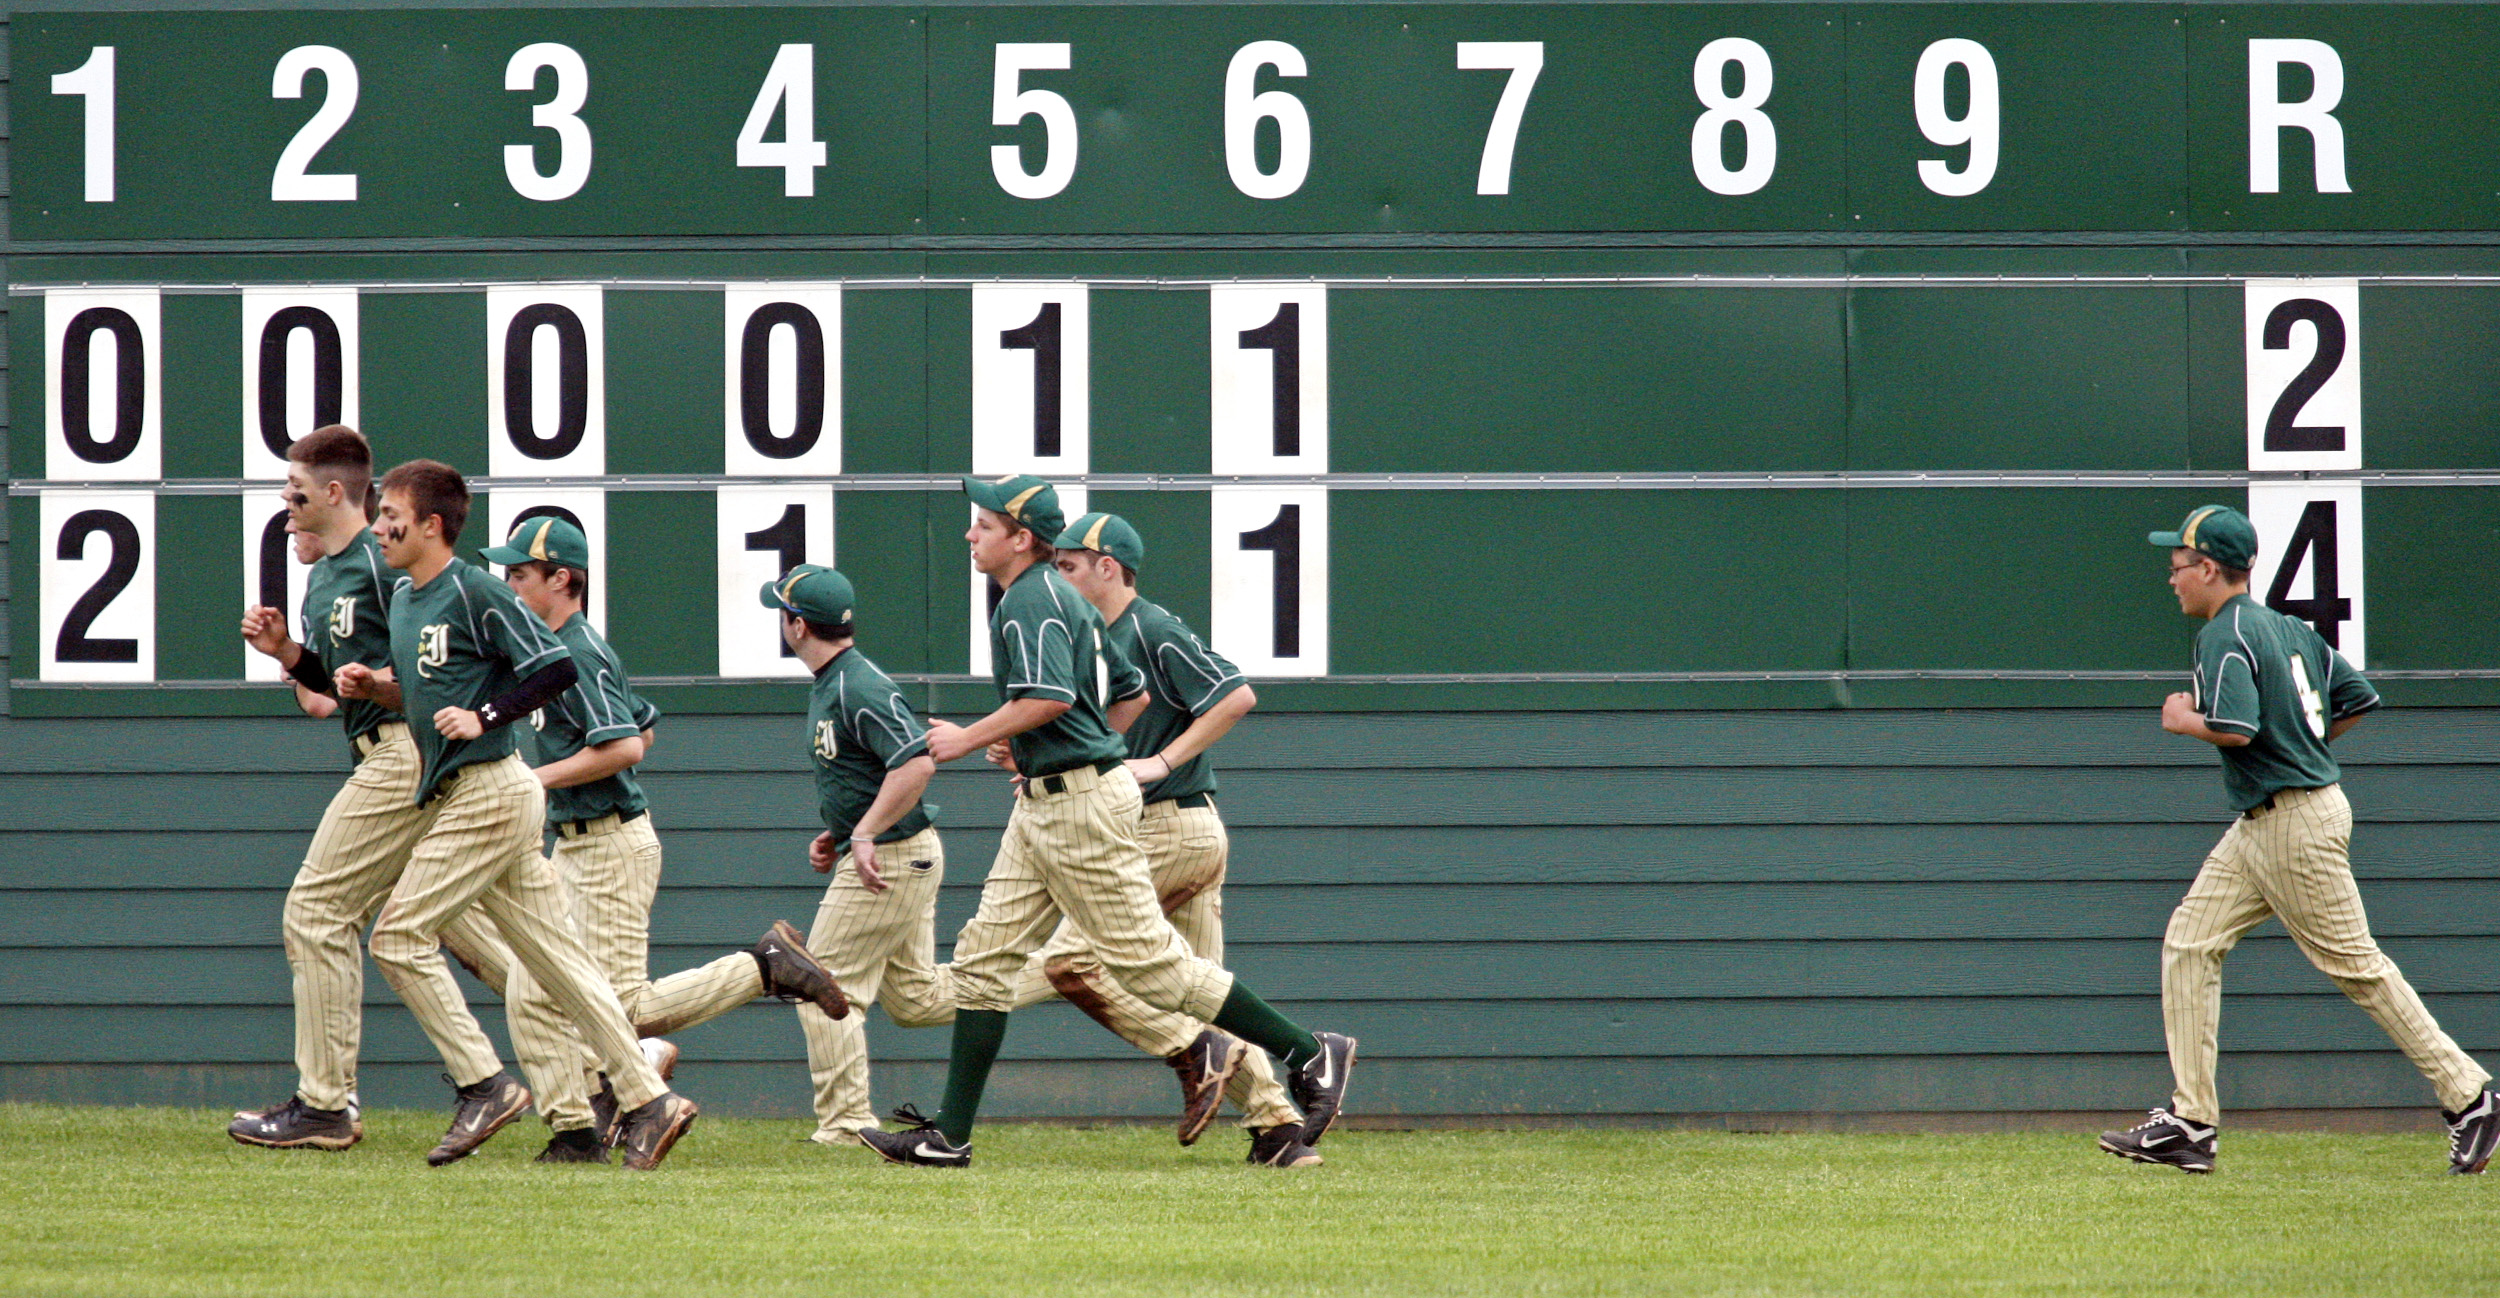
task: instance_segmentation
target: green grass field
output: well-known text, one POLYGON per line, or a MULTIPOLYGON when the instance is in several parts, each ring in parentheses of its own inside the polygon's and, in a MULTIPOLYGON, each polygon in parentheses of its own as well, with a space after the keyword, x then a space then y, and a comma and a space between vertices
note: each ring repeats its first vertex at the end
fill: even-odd
POLYGON ((0 1294, 375 1295, 1275 1294, 1954 1293, 2476 1294, 2500 1287, 2491 1227, 2500 1217, 2500 1180, 2448 1178, 2439 1137, 2225 1133, 2220 1174, 2206 1179, 2118 1162, 2075 1135, 1758 1135, 1617 1131, 1341 1131, 1327 1141, 1328 1166, 1285 1174, 1242 1164, 1240 1136, 1220 1128, 1185 1152, 1162 1129, 987 1126, 969 1174, 881 1166, 865 1151, 808 1145, 801 1122, 705 1119, 658 1174, 531 1164, 544 1129, 526 1118, 472 1159, 437 1171, 421 1161, 446 1118, 430 1112, 377 1112, 362 1146, 345 1154, 245 1150, 224 1138, 222 1112, 0 1105, 0 1294))

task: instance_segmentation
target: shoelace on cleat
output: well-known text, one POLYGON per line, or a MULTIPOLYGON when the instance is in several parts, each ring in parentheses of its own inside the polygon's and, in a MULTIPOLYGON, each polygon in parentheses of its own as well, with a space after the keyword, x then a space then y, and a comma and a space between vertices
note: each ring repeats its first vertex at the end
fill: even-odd
POLYGON ((906 1124, 908 1130, 917 1131, 934 1131, 938 1129, 935 1120, 925 1117, 914 1105, 906 1103, 892 1111, 893 1120, 906 1124))

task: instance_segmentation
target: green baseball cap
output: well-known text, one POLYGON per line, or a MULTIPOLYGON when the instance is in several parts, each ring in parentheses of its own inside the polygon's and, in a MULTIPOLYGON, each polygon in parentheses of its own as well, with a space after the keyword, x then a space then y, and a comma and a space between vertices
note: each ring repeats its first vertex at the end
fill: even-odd
POLYGON ((1132 571, 1141 571, 1145 548, 1142 538, 1130 523, 1116 515, 1102 512, 1093 512, 1081 516, 1060 533, 1053 543, 1056 548, 1091 550, 1110 555, 1132 571))
POLYGON ((550 515, 526 519, 515 527, 504 545, 483 549, 480 556, 490 562, 505 566, 541 561, 588 571, 590 567, 590 555, 586 537, 577 526, 559 517, 550 515))
POLYGON ((762 584, 758 601, 765 607, 791 612, 808 621, 837 626, 854 622, 855 593, 851 581, 836 569, 819 565, 804 564, 794 567, 777 580, 762 584))
POLYGON ((1065 530, 1065 521, 1054 487, 1044 479, 1030 475, 1010 475, 993 479, 968 476, 962 479, 965 490, 975 504, 1011 518, 1031 530, 1046 543, 1065 530))
POLYGON ((2245 515, 2227 506, 2209 503, 2190 511, 2176 531, 2156 531, 2148 534, 2148 542, 2159 547, 2192 549, 2230 568, 2249 569, 2258 551, 2258 539, 2253 525, 2245 515))

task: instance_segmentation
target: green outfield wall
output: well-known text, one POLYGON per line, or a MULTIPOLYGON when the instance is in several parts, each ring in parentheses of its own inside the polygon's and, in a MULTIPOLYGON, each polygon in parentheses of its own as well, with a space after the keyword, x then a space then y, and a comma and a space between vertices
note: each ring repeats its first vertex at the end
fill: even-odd
MULTIPOLYGON (((982 592, 962 557, 959 475, 1038 471, 1149 537, 1146 586, 1254 676, 1263 707, 1222 750, 1232 963, 1296 1016, 1363 1037, 1367 1116, 2034 1115, 2149 1106, 2167 1093, 2156 999, 2160 926, 2226 816, 2211 752, 2157 729, 2190 640, 2142 534, 2211 499, 2246 507, 2263 537, 2256 593, 2312 622, 2379 681, 2390 707, 2346 741, 2356 858, 2380 937, 2464 1046, 2500 1052, 2500 596, 2483 576, 2500 542, 2500 6, 2477 4, 257 5, 35 2, 7 15, 0 657, 0 1097, 237 1104, 282 1093, 291 1066, 279 902, 345 756, 237 641, 236 609, 301 593, 272 522, 286 443, 332 418, 366 429, 384 459, 444 458, 480 489, 464 550, 534 512, 574 516, 595 549, 597 619, 670 720, 646 772, 670 865, 655 917, 654 968, 676 968, 813 911, 800 671, 746 591, 793 561, 835 562, 858 582, 867 647, 935 715, 988 707, 982 592)), ((2223 1099, 2235 1109, 2402 1110, 2431 1102, 2400 1056, 2269 925, 2230 964, 2223 1099)), ((1023 1116, 1148 1116, 1168 1108, 1164 1071, 1056 1005, 1018 1017, 994 1105, 1023 1116)), ((800 1112, 806 1082, 788 1009, 765 1003, 686 1034, 688 1091, 737 1110, 800 1112)), ((986 776, 947 771, 933 792, 953 858, 940 938, 966 918, 1008 805, 986 776)), ((428 1046, 376 977, 363 1086, 371 1103, 439 1100, 428 1046)), ((881 1104, 933 1095, 945 1037, 875 1022, 881 1104)))

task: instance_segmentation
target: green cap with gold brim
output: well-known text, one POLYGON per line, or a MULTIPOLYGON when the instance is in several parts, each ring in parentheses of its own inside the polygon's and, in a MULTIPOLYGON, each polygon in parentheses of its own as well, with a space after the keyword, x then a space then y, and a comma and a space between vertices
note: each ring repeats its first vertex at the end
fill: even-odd
POLYGON ((810 622, 832 626, 848 625, 854 621, 855 594, 850 580, 834 568, 803 563, 760 588, 759 601, 764 607, 790 612, 810 622))
POLYGON ((587 571, 591 565, 587 539, 578 527, 560 517, 547 515, 526 519, 516 525, 504 545, 483 549, 480 556, 489 562, 507 566, 531 562, 546 562, 587 571))
POLYGON ((976 505, 1007 516, 1030 530, 1046 545, 1065 529, 1065 521, 1055 490, 1048 481, 1032 475, 1010 475, 992 479, 967 476, 962 479, 965 491, 976 505))
POLYGON ((2229 568, 2245 570, 2251 568, 2258 549, 2258 538, 2252 523, 2243 513, 2224 505, 2209 504, 2197 507, 2188 514, 2176 531, 2148 533, 2148 541, 2153 545, 2169 549, 2186 548, 2194 550, 2229 568))
POLYGON ((1142 569, 1145 548, 1141 537, 1132 525, 1117 515, 1101 512, 1093 512, 1081 516, 1059 534, 1053 543, 1056 548, 1090 550, 1109 555, 1134 572, 1142 569))

